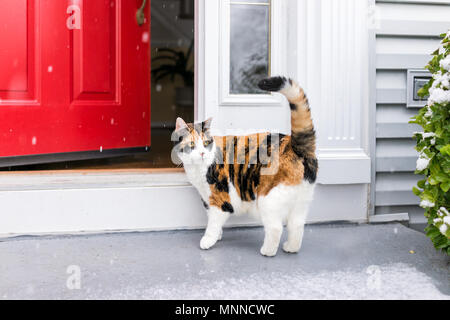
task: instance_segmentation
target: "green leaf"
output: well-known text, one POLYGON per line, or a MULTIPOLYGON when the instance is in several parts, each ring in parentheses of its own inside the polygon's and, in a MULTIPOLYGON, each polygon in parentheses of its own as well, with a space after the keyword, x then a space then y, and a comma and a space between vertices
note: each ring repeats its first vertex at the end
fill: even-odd
POLYGON ((448 144, 446 145, 440 149, 440 153, 442 153, 442 154, 450 156, 450 144, 448 144))
POLYGON ((418 90, 417 94, 421 97, 427 96, 429 93, 428 87, 427 89, 425 86, 423 87, 422 88, 418 90))
POLYGON ((413 192, 416 196, 420 196, 422 192, 417 188, 415 187, 413 187, 413 192))
POLYGON ((444 192, 448 192, 450 189, 450 181, 447 181, 440 184, 441 191, 442 190, 444 192))
POLYGON ((426 179, 421 179, 423 180, 418 181, 418 187, 422 189, 426 188, 425 187, 426 179))
POLYGON ((437 228, 433 226, 434 228, 426 233, 426 234, 429 238, 433 239, 440 236, 441 234, 439 230, 438 228, 437 230, 437 228))
POLYGON ((434 177, 435 176, 430 176, 428 180, 431 185, 434 186, 439 184, 439 180, 438 182, 434 177))

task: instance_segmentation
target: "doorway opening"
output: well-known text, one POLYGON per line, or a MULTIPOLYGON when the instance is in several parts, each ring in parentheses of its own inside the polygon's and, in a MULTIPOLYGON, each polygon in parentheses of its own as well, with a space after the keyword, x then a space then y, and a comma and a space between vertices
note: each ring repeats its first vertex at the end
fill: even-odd
MULTIPOLYGON (((151 71, 151 100, 151 146, 146 150, 138 153, 111 157, 101 155, 101 149, 94 159, 58 162, 47 159, 41 163, 0 167, 0 171, 38 171, 61 170, 99 170, 132 169, 175 168, 176 166, 171 159, 172 144, 171 135, 175 127, 176 118, 181 117, 191 123, 194 119, 194 63, 195 59, 194 32, 194 0, 151 0, 151 31, 146 39, 141 41, 151 41, 151 71)), ((124 64, 121 68, 127 68, 124 64)))

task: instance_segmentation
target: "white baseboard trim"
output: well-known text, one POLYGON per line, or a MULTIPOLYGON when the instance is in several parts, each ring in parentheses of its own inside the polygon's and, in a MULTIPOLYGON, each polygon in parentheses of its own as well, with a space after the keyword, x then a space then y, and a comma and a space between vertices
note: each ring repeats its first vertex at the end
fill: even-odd
MULTIPOLYGON (((0 236, 20 235, 92 233, 135 231, 150 231, 205 228, 206 214, 196 190, 186 182, 184 173, 162 174, 159 180, 154 174, 137 174, 110 175, 98 175, 77 177, 69 184, 56 176, 39 175, 25 188, 19 188, 20 181, 10 178, 0 177, 0 202, 2 206, 0 214, 0 236)), ((367 222, 367 185, 320 185, 316 186, 315 199, 311 207, 308 223, 337 221, 367 222)), ((258 221, 246 216, 231 218, 228 226, 252 226, 259 225, 258 221)))
POLYGON ((318 180, 317 182, 323 184, 361 184, 370 183, 371 179, 371 161, 369 156, 361 149, 319 149, 318 152, 319 167, 318 180))

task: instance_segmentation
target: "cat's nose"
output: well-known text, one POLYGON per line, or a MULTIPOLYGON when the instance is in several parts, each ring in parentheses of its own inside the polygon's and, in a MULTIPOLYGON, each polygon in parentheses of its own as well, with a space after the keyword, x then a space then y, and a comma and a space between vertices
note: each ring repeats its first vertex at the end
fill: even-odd
POLYGON ((200 154, 202 158, 204 157, 205 153, 203 152, 200 153, 200 154))

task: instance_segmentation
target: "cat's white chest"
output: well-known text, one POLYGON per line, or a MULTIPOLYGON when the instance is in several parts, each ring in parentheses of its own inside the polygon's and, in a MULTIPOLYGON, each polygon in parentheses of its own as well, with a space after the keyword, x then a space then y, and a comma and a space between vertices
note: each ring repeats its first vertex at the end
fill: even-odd
POLYGON ((210 187, 207 181, 206 176, 208 168, 204 166, 185 166, 185 171, 189 181, 197 190, 204 201, 208 202, 211 192, 210 187))

